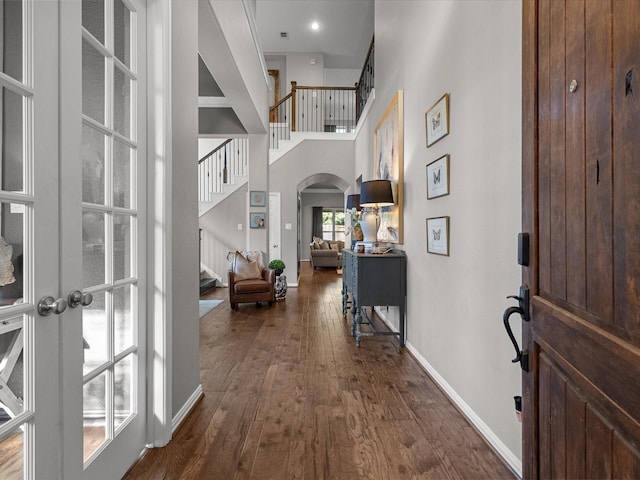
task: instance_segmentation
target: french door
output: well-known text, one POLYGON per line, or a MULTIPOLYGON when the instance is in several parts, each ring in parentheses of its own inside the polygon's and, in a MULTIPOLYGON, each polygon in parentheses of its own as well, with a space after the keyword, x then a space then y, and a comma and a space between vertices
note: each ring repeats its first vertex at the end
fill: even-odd
POLYGON ((145 8, 140 0, 3 0, 0 5, 2 31, 0 122, 1 154, 0 209, 0 478, 120 478, 145 445, 145 304, 144 207, 146 175, 145 8))

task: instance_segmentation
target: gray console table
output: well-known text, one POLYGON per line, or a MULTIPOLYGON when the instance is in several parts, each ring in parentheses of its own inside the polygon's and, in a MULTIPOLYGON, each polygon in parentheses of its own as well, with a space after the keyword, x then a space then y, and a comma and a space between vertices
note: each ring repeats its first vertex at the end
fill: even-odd
POLYGON ((377 254, 357 253, 351 250, 342 250, 343 274, 343 287, 342 291, 343 309, 343 315, 346 319, 349 306, 352 314, 351 326, 353 335, 356 340, 356 345, 360 346, 362 336, 369 336, 383 334, 397 335, 401 346, 405 345, 406 326, 405 321, 406 293, 406 253, 396 250, 386 254, 377 254), (387 305, 399 306, 399 331, 377 331, 367 317, 366 313, 361 307, 366 306, 376 306, 389 306, 387 305), (360 324, 368 324, 371 328, 371 332, 361 332, 360 324))

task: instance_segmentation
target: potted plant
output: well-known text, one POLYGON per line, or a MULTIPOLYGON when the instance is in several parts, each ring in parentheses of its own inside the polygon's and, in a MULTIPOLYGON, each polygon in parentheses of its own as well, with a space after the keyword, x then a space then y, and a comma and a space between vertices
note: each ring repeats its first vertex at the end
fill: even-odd
POLYGON ((275 270, 276 277, 282 274, 286 266, 284 262, 282 260, 278 259, 274 259, 269 262, 268 267, 271 269, 275 270))

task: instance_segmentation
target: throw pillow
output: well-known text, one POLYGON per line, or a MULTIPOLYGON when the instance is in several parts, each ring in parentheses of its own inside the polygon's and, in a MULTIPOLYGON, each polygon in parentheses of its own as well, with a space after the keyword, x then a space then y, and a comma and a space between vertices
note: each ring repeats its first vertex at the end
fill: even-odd
POLYGON ((268 267, 264 259, 263 252, 258 250, 254 251, 249 251, 243 250, 242 254, 247 260, 256 262, 260 271, 268 267))
POLYGON ((8 284, 15 282, 16 280, 13 274, 14 272, 14 266, 11 260, 13 252, 13 247, 4 240, 4 238, 0 237, 0 286, 4 286, 8 284))
POLYGON ((234 261, 233 270, 235 278, 238 281, 242 280, 255 279, 261 278, 261 272, 256 261, 251 261, 247 259, 241 254, 238 252, 236 252, 234 261))
POLYGON ((340 249, 340 243, 338 242, 329 242, 330 249, 333 250, 339 251, 340 249))
POLYGON ((320 245, 321 250, 329 250, 330 248, 329 242, 323 241, 322 242, 320 245))

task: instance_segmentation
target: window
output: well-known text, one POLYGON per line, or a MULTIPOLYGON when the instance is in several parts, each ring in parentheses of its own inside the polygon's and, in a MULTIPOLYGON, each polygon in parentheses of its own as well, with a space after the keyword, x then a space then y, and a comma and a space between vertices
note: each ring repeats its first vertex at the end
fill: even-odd
POLYGON ((323 209, 322 216, 323 224, 322 233, 322 237, 324 240, 337 241, 345 241, 345 213, 343 210, 333 209, 323 209))

